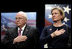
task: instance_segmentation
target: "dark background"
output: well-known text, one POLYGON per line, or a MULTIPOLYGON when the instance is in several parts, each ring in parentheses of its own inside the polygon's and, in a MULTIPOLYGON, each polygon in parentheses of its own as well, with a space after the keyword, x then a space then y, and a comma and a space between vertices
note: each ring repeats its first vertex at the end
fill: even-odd
POLYGON ((44 22, 45 16, 44 18, 45 14, 45 4, 71 4, 71 0, 18 0, 14 1, 16 0, 12 0, 6 1, 8 0, 4 1, 6 0, 2 1, 1 6, 1 12, 16 12, 20 11, 29 12, 37 12, 37 19, 36 17, 37 21, 36 19, 36 25, 37 27, 40 31, 41 32, 44 27, 45 23, 45 20, 44 22))
POLYGON ((45 23, 44 19, 45 19, 44 15, 45 17, 45 4, 71 4, 71 0, 7 0, 9 1, 5 0, 2 0, 1 3, 1 7, 0 5, 1 12, 17 12, 21 11, 28 12, 37 12, 37 16, 36 20, 37 18, 36 22, 36 26, 37 28, 40 32, 41 33, 44 27, 45 23))

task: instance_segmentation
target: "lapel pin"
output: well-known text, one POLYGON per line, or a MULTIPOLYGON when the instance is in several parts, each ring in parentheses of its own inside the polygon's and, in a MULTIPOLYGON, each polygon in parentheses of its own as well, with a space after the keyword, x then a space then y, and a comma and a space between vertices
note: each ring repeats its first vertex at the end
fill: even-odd
POLYGON ((51 31, 53 29, 50 28, 49 30, 51 31))

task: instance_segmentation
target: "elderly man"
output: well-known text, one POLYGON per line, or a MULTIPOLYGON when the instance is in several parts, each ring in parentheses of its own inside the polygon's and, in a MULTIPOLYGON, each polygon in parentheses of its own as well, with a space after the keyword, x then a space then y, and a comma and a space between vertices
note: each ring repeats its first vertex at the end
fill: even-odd
POLYGON ((39 38, 39 31, 38 33, 37 29, 34 28, 29 26, 26 24, 27 20, 27 16, 25 12, 20 11, 20 13, 19 11, 16 15, 16 23, 17 27, 10 29, 6 32, 6 35, 4 39, 4 43, 7 47, 20 48, 38 48, 39 46, 39 40, 38 42, 39 38))

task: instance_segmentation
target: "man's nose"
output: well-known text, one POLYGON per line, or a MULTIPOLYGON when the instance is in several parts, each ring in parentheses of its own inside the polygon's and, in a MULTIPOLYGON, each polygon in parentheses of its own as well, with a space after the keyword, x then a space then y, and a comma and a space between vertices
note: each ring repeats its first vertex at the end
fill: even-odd
POLYGON ((20 19, 16 19, 17 23, 19 20, 20 19))

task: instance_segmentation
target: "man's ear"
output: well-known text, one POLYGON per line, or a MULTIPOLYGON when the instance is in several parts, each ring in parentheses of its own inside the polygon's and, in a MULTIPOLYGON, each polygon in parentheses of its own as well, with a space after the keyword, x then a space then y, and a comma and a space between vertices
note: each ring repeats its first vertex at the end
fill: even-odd
POLYGON ((25 23, 27 23, 27 19, 25 19, 25 23))

